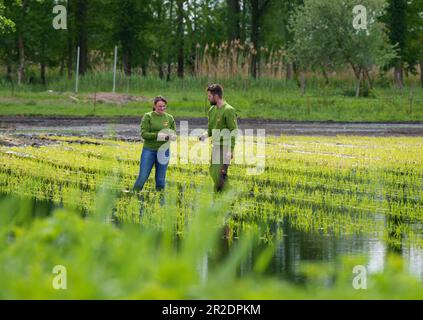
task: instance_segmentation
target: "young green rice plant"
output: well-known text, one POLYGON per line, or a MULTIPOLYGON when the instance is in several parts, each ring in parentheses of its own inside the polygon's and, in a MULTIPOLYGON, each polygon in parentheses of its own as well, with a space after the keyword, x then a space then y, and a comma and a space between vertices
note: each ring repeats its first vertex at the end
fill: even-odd
MULTIPOLYGON (((233 230, 232 235, 238 234, 242 228, 272 222, 279 222, 288 216, 295 227, 308 232, 335 234, 379 233, 384 228, 384 221, 392 217, 400 217, 402 226, 412 225, 423 221, 423 190, 422 186, 423 158, 421 152, 423 145, 421 138, 311 137, 268 137, 266 148, 266 167, 263 174, 256 176, 245 175, 245 165, 232 165, 230 171, 230 176, 234 190, 238 192, 232 202, 229 218, 233 230)), ((37 148, 29 147, 0 147, 0 192, 50 200, 57 204, 70 206, 89 214, 94 211, 96 190, 112 175, 119 177, 108 187, 118 194, 114 204, 114 220, 154 225, 158 227, 166 221, 166 216, 160 216, 160 198, 154 196, 152 179, 147 183, 145 191, 146 196, 143 202, 136 196, 122 192, 131 188, 138 172, 140 144, 128 142, 76 137, 46 137, 58 144, 37 148), (73 201, 73 194, 78 194, 78 202, 73 201), (138 214, 142 211, 146 214, 142 217, 138 214)), ((176 196, 178 233, 183 234, 187 223, 196 210, 194 204, 209 182, 207 165, 195 164, 180 164, 169 166, 168 175, 168 193, 176 196)), ((263 237, 269 239, 264 226, 263 237)), ((403 233, 407 234, 409 229, 404 227, 403 233)))

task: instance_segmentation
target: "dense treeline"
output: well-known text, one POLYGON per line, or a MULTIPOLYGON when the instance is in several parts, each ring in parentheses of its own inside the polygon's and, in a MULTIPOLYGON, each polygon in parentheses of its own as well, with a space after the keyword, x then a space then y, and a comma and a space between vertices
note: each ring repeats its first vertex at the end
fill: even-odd
POLYGON ((89 71, 107 71, 112 67, 114 47, 118 45, 119 67, 126 75, 139 74, 144 76, 153 74, 165 79, 188 76, 210 76, 216 78, 224 78, 237 76, 258 78, 265 77, 295 79, 304 87, 306 75, 315 72, 329 81, 330 75, 341 70, 349 70, 357 81, 357 95, 363 86, 372 86, 372 71, 378 75, 392 72, 396 85, 401 88, 404 84, 404 75, 417 74, 423 65, 423 2, 416 0, 368 0, 358 1, 367 8, 366 29, 355 29, 353 25, 355 1, 295 0, 72 0, 65 1, 43 0, 0 0, 0 64, 3 68, 3 75, 20 83, 35 81, 46 83, 49 72, 72 77, 76 66, 77 46, 80 50, 79 74, 83 75, 89 71), (62 28, 57 29, 52 26, 54 18, 62 28), (56 5, 62 5, 66 12, 60 9, 52 10, 56 5))

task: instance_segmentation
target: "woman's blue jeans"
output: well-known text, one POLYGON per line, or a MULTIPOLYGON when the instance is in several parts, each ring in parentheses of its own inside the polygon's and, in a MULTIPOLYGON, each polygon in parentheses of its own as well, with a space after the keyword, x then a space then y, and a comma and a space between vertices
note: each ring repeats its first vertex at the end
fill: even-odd
POLYGON ((165 187, 165 183, 166 173, 170 157, 170 150, 168 149, 165 151, 158 151, 143 147, 140 163, 140 169, 138 177, 134 185, 133 190, 138 191, 142 190, 152 170, 153 166, 155 166, 155 172, 156 190, 163 190, 165 187))

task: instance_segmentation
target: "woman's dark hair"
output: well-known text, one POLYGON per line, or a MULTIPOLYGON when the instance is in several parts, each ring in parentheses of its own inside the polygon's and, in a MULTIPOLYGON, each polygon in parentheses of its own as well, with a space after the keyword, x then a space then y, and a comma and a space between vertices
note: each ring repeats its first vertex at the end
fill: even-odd
POLYGON ((207 91, 218 96, 222 99, 223 95, 223 87, 219 84, 212 84, 208 86, 207 91))
POLYGON ((153 111, 155 111, 155 107, 158 102, 161 101, 165 103, 167 106, 167 99, 162 96, 158 95, 160 96, 156 96, 154 99, 154 102, 153 111))

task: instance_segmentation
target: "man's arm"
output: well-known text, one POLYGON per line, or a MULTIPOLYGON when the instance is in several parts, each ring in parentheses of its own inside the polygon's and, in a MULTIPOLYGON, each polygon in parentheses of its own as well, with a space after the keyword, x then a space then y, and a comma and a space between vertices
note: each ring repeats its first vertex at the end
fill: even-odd
POLYGON ((208 127, 207 131, 203 133, 203 134, 199 136, 199 140, 201 141, 205 141, 206 138, 212 136, 212 126, 210 120, 210 116, 211 108, 210 108, 207 115, 208 121, 208 127))
POLYGON ((235 109, 231 108, 226 111, 225 114, 226 125, 228 129, 231 133, 231 152, 233 153, 235 147, 236 139, 236 130, 235 132, 233 131, 238 129, 236 111, 235 113, 235 109))
POLYGON ((211 115, 211 107, 210 110, 208 112, 208 128, 207 133, 208 137, 211 137, 212 135, 212 125, 210 120, 212 119, 210 119, 211 115))

